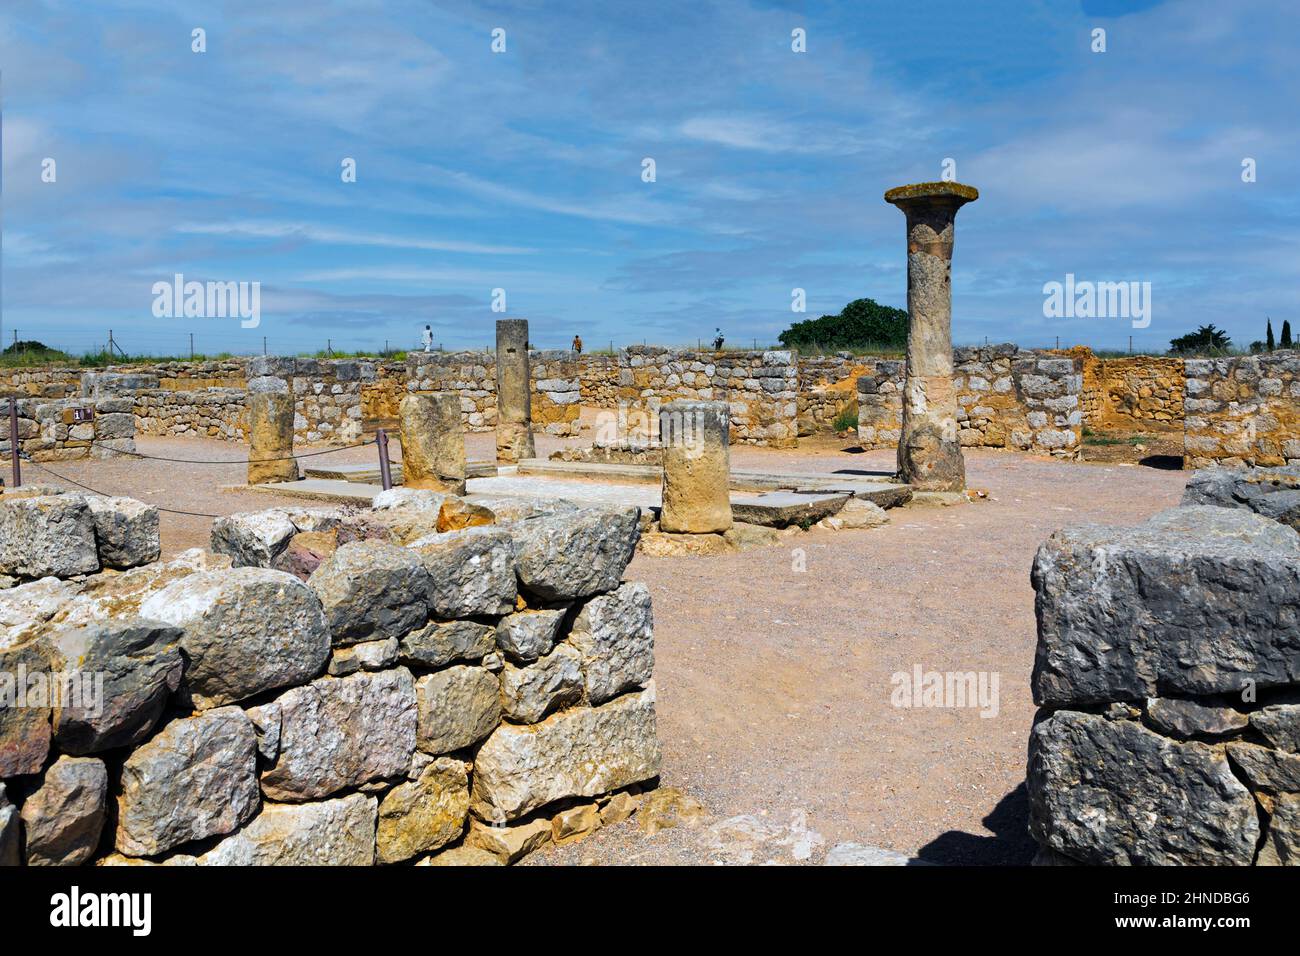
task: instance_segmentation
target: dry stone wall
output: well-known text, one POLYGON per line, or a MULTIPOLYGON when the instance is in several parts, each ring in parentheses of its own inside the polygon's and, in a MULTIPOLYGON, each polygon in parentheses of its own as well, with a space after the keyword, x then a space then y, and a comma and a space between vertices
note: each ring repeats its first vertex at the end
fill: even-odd
POLYGON ((1255 356, 1186 360, 1184 439, 1186 468, 1202 468, 1212 466, 1239 467, 1245 465, 1273 466, 1300 463, 1300 351, 1288 350, 1255 356))
POLYGON ((1031 832, 1042 849, 1039 862, 1134 865, 1300 865, 1300 657, 1296 653, 1296 621, 1300 596, 1300 468, 1246 473, 1218 471, 1192 477, 1181 507, 1160 513, 1138 527, 1118 529, 1090 525, 1057 532, 1039 549, 1032 571, 1039 634, 1032 689, 1040 710, 1030 736, 1028 771, 1031 832))
POLYGON ((88 499, 76 494, 0 498, 0 612, 0 863, 39 865, 437 865, 511 863, 551 839, 568 841, 633 812, 640 787, 658 776, 660 759, 654 710, 652 609, 647 588, 621 579, 640 535, 637 509, 586 511, 561 502, 502 501, 494 510, 435 492, 398 489, 376 497, 373 508, 319 507, 236 515, 213 522, 211 553, 195 550, 159 562, 157 512, 129 499, 88 499), (33 680, 98 696, 14 696, 18 676, 27 695, 33 680))
MULTIPOLYGON (((1011 344, 954 349, 954 388, 956 392, 959 435, 962 446, 1007 448, 1064 458, 1078 458, 1082 435, 1082 414, 1079 407, 1082 384, 1081 364, 1078 359, 1047 353, 1022 350, 1011 344)), ((858 379, 858 439, 865 448, 896 447, 900 432, 905 362, 898 360, 877 360, 871 373, 858 379)))
MULTIPOLYGON (((104 397, 93 399, 68 398, 59 400, 23 399, 17 401, 19 450, 36 462, 51 462, 110 457, 117 451, 134 451, 135 421, 132 398, 127 397, 104 397), (78 421, 78 409, 88 409, 94 413, 90 421, 78 421)), ((6 422, 0 429, 0 455, 9 456, 9 429, 6 422)))

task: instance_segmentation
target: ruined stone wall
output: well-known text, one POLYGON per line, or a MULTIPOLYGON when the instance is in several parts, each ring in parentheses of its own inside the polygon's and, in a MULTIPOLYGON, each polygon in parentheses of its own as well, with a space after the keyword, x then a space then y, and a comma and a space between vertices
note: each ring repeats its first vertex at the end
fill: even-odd
POLYGON ((0 674, 43 674, 71 687, 106 673, 99 710, 79 698, 0 708, 0 864, 59 865, 453 865, 513 862, 549 841, 570 842, 636 811, 641 786, 658 777, 660 758, 654 708, 652 615, 648 588, 621 580, 640 534, 638 512, 554 510, 506 501, 492 511, 436 492, 397 489, 376 498, 374 509, 319 507, 231 516, 213 523, 211 553, 194 550, 159 563, 157 511, 127 499, 91 499, 72 494, 19 499, 0 495, 0 572, 23 582, 0 592, 0 674))
MULTIPOLYGON (((407 390, 417 393, 454 392, 460 397, 463 424, 467 431, 481 432, 494 430, 497 418, 495 354, 488 352, 428 353, 416 352, 407 356, 407 390)), ((535 431, 562 436, 577 434, 581 407, 580 363, 577 354, 568 350, 535 350, 529 352, 533 427, 535 431)))
POLYGON ((1271 466, 1300 462, 1300 351, 1289 350, 1254 356, 1185 360, 1185 467, 1260 465, 1271 466))
POLYGON ((584 354, 579 358, 578 367, 581 401, 582 406, 604 409, 617 408, 618 397, 619 362, 617 354, 584 354))
POLYGON ((782 350, 705 352, 672 350, 651 346, 634 346, 619 352, 619 403, 633 415, 641 414, 657 421, 658 406, 676 399, 720 400, 729 402, 731 443, 761 444, 776 447, 793 447, 797 442, 797 398, 798 386, 797 353, 782 350))
POLYGON ((80 388, 81 370, 71 368, 43 367, 20 367, 16 368, 0 368, 0 397, 25 396, 48 398, 62 398, 77 394, 80 388))
POLYGON ((1093 429, 1182 430, 1184 414, 1184 359, 1141 355, 1100 360, 1089 348, 1080 346, 1061 352, 1082 362, 1083 386, 1080 396, 1080 408, 1084 425, 1093 429))
POLYGON ((1300 595, 1300 470, 1289 475, 1211 470, 1191 478, 1181 507, 1166 511, 1131 529, 1088 525, 1057 532, 1039 549, 1032 571, 1039 631, 1032 692, 1040 709, 1031 731, 1027 778, 1031 832, 1042 849, 1037 863, 1106 865, 1299 865, 1300 855, 1300 679, 1295 650, 1295 617, 1300 595), (1291 526, 1264 515, 1286 516, 1291 526))
POLYGON ((150 390, 136 392, 133 406, 138 434, 175 437, 196 437, 230 441, 245 441, 247 432, 246 393, 243 389, 222 388, 150 390))
MULTIPOLYGON (((1054 353, 1026 351, 1010 344, 954 349, 954 375, 960 443, 965 447, 1007 448, 1066 458, 1078 458, 1082 434, 1082 415, 1079 408, 1082 385, 1081 361, 1054 353)), ((858 438, 865 448, 896 447, 900 433, 905 362, 897 360, 877 360, 872 373, 858 379, 858 438)))
MULTIPOLYGON (((135 422, 132 399, 110 396, 96 399, 20 399, 17 403, 19 448, 34 461, 52 462, 111 457, 115 451, 134 451, 135 422), (79 408, 93 409, 93 419, 88 422, 75 421, 74 410, 79 408)), ((0 453, 9 456, 9 430, 7 422, 0 422, 0 453)))
POLYGON ((856 379, 873 372, 877 358, 856 356, 849 352, 841 352, 828 356, 798 356, 798 396, 797 409, 799 432, 801 436, 810 435, 819 430, 830 429, 841 411, 857 412, 856 379))

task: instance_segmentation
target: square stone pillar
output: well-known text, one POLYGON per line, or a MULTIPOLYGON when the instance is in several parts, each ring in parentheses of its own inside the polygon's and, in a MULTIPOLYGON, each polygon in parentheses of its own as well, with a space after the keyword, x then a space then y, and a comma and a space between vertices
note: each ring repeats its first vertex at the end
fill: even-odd
POLYGON ((729 405, 725 402, 679 400, 661 406, 659 413, 659 430, 663 461, 662 505, 660 524, 661 531, 676 533, 713 533, 726 531, 732 524, 729 483, 729 405))
POLYGON ((428 489, 459 495, 465 494, 466 457, 460 410, 459 397, 454 393, 407 394, 398 405, 402 454, 402 485, 409 488, 428 489))
POLYGON ((953 378, 951 322, 951 261, 956 210, 979 197, 977 189, 950 181, 903 186, 886 191, 884 199, 905 213, 907 230, 909 331, 898 456, 898 478, 921 491, 960 491, 965 488, 964 461, 960 446, 953 378))
POLYGON ((523 459, 536 457, 531 417, 530 368, 528 348, 528 321, 523 319, 504 319, 496 322, 497 450, 497 462, 513 463, 523 459))
POLYGON ((248 380, 246 395, 249 449, 247 472, 248 484, 295 481, 300 477, 297 461, 293 459, 294 439, 295 400, 288 383, 283 377, 262 376, 248 380))

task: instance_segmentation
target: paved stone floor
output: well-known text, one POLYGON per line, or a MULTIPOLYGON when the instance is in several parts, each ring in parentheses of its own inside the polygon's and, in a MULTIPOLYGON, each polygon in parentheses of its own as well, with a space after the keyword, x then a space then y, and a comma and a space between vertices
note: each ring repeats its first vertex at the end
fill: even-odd
MULTIPOLYGON (((1069 464, 998 452, 968 452, 968 484, 989 491, 989 500, 947 508, 915 507, 892 511, 889 525, 868 531, 810 532, 768 549, 713 557, 635 558, 627 574, 653 590, 663 783, 684 788, 703 803, 711 816, 702 826, 644 836, 632 823, 611 827, 573 846, 539 853, 536 863, 817 862, 833 844, 850 841, 945 863, 1017 863, 1030 857, 1023 782, 1027 735, 1034 710, 1028 688, 1035 634, 1029 568, 1036 547, 1057 527, 1090 521, 1127 526, 1179 501, 1185 474, 1128 465, 1069 464), (891 704, 892 675, 922 669, 998 674, 997 715, 983 716, 975 709, 904 709, 891 704)), ((218 490, 241 479, 242 467, 113 460, 49 466, 104 492, 132 495, 173 509, 220 513, 271 507, 274 496, 218 490)), ((821 439, 793 451, 732 448, 732 467, 806 472, 891 470, 892 452, 851 453, 833 439, 821 439)), ((240 459, 244 448, 207 441, 141 439, 141 451, 170 457, 240 459)), ((167 514, 162 523, 165 552, 206 543, 209 519, 167 514)), ((470 458, 490 455, 491 435, 469 436, 470 458)), ((373 447, 338 453, 338 460, 368 461, 373 447)), ((547 455, 559 442, 539 435, 539 455, 547 455)), ((37 468, 28 468, 27 480, 45 480, 37 468)))

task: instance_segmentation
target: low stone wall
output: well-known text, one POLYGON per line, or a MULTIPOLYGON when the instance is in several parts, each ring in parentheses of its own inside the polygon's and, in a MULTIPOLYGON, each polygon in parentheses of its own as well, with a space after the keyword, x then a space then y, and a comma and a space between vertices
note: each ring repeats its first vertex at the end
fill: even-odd
MULTIPOLYGON (((1078 458, 1082 434, 1082 416, 1079 405, 1082 376, 1080 360, 1051 353, 1026 351, 1011 344, 954 349, 954 388, 957 394, 959 435, 962 446, 1007 448, 1064 458, 1078 458)), ((896 447, 900 434, 905 361, 881 360, 876 362, 872 374, 858 378, 858 439, 865 448, 896 447)))
POLYGON ((1039 549, 1032 571, 1039 633, 1032 691, 1040 709, 1030 736, 1027 782, 1031 832, 1042 849, 1038 862, 1134 865, 1299 865, 1300 852, 1300 660, 1297 656, 1295 620, 1300 594, 1300 468, 1287 475, 1209 471, 1189 481, 1183 507, 1160 513, 1138 527, 1119 529, 1089 525, 1057 532, 1039 549), (1291 527, 1266 515, 1289 515, 1291 527))
POLYGON ((619 360, 617 354, 603 354, 585 354, 580 357, 578 364, 578 372, 582 405, 593 408, 608 409, 617 408, 618 401, 619 360))
MULTIPOLYGON (((110 457, 114 451, 134 451, 135 421, 132 398, 111 396, 91 399, 71 398, 57 400, 21 399, 17 402, 19 449, 36 462, 47 461, 51 462, 110 457), (89 409, 94 413, 91 421, 76 421, 76 409, 89 409)), ((6 421, 0 421, 0 453, 9 456, 9 429, 6 421)))
POLYGON ((649 346, 634 346, 619 352, 619 404, 629 412, 657 422, 659 405, 678 399, 716 400, 727 401, 731 410, 730 433, 732 443, 759 444, 774 447, 793 447, 797 442, 797 400, 798 384, 797 353, 789 351, 750 351, 698 352, 672 350, 649 346))
POLYGON ((1076 347, 1060 353, 1081 360, 1084 386, 1079 397, 1084 426, 1097 430, 1109 429, 1148 430, 1182 430, 1184 414, 1184 359, 1173 357, 1139 356, 1100 359, 1087 347, 1076 347))
POLYGON ((232 441, 245 441, 247 432, 246 393, 243 389, 219 388, 138 391, 135 395, 134 409, 137 433, 157 436, 198 437, 232 441))
POLYGON ((836 418, 843 412, 857 413, 857 381, 861 376, 873 374, 877 358, 856 356, 848 352, 841 352, 831 356, 799 356, 798 363, 799 380, 797 413, 799 436, 811 435, 818 431, 831 429, 836 418))
POLYGON ((21 367, 17 368, 0 368, 0 396, 26 396, 58 399, 78 394, 81 374, 79 369, 48 367, 21 367))
MULTIPOLYGON (((375 498, 375 509, 311 508, 231 516, 213 523, 211 553, 195 551, 114 574, 96 574, 105 551, 83 498, 69 494, 0 502, 0 566, 37 580, 0 591, 0 675, 43 675, 73 689, 99 681, 99 709, 79 697, 0 708, 0 862, 54 865, 338 865, 511 863, 550 840, 569 842, 635 811, 640 787, 658 776, 660 759, 654 712, 652 614, 648 589, 621 579, 640 534, 637 510, 598 512, 504 500, 495 511, 433 492, 398 489, 375 498)), ((128 509, 103 525, 119 536, 128 509)))
POLYGON ((1288 350, 1261 355, 1228 358, 1185 360, 1185 468, 1202 468, 1214 465, 1237 467, 1244 465, 1274 466, 1300 462, 1300 351, 1288 350))

